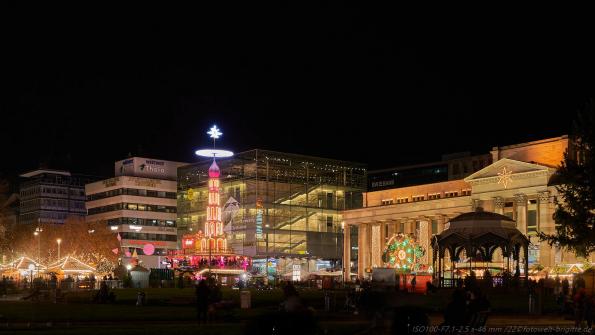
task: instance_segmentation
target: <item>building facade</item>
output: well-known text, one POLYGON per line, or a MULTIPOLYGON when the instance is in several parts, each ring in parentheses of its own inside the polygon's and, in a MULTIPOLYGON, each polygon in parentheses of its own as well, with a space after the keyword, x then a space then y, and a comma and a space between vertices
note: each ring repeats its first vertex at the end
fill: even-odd
POLYGON ((160 267, 159 257, 167 255, 169 250, 174 250, 178 248, 176 223, 176 188, 177 168, 185 164, 183 163, 137 157, 115 162, 115 177, 87 184, 85 188, 87 200, 86 205, 88 213, 87 222, 103 221, 115 234, 119 234, 122 252, 131 255, 137 254, 147 267, 160 267))
POLYGON ((468 152, 463 152, 443 155, 441 161, 421 164, 395 167, 393 168, 369 171, 368 176, 368 186, 367 191, 370 192, 404 187, 442 182, 461 179, 479 170, 492 163, 492 157, 490 154, 472 155, 468 152))
MULTIPOLYGON (((351 271, 363 278, 371 268, 386 266, 382 260, 382 254, 388 240, 398 232, 411 236, 427 251, 418 261, 431 271, 432 258, 431 241, 433 236, 448 228, 448 223, 451 218, 479 207, 487 211, 503 214, 515 220, 518 229, 530 239, 528 258, 529 267, 538 264, 544 267, 553 267, 565 264, 570 265, 582 262, 573 255, 539 240, 537 236, 538 232, 552 233, 556 230, 552 215, 555 209, 554 200, 557 194, 554 175, 569 144, 567 135, 543 140, 501 147, 494 147, 490 153, 490 164, 460 179, 369 192, 364 195, 364 208, 345 211, 343 217, 345 224, 344 258, 351 271), (354 250, 359 254, 356 261, 349 261, 354 250)), ((346 271, 344 279, 350 279, 346 271)))
MULTIPOLYGON (((362 195, 366 185, 366 169, 363 164, 262 150, 252 150, 237 154, 232 158, 216 160, 221 172, 220 180, 223 229, 227 237, 227 244, 235 254, 253 258, 253 266, 271 274, 282 275, 293 269, 294 264, 305 271, 316 271, 320 267, 331 267, 333 262, 341 259, 342 233, 342 210, 361 207, 363 203, 362 195)), ((207 216, 206 210, 208 203, 208 168, 213 163, 209 160, 179 168, 178 176, 178 228, 182 234, 203 229, 207 216)))
POLYGON ((85 201, 85 184, 98 179, 96 178, 82 175, 78 175, 65 171, 43 169, 29 172, 21 175, 22 180, 20 184, 19 197, 20 195, 20 205, 19 224, 63 224, 69 216, 82 217, 86 216, 85 201))

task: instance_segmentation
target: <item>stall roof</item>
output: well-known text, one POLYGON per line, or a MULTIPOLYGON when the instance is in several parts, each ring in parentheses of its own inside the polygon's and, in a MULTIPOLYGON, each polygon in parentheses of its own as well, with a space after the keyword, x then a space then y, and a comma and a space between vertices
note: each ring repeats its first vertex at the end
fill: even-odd
POLYGON ((45 270, 47 267, 41 264, 26 256, 24 256, 15 260, 8 264, 6 268, 8 269, 25 270, 29 270, 29 265, 33 264, 35 266, 36 270, 45 270))
POLYGON ((71 256, 67 256, 49 265, 47 269, 54 270, 59 270, 64 272, 81 273, 86 273, 95 272, 96 269, 89 265, 71 256))

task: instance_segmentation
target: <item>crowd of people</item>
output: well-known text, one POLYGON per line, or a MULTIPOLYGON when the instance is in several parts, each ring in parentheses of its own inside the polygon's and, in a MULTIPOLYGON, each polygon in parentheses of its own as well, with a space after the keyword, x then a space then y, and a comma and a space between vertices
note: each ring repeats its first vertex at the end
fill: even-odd
POLYGON ((549 286, 547 281, 542 280, 533 286, 538 290, 548 290, 548 288, 553 286, 552 290, 557 299, 558 306, 561 313, 573 318, 576 327, 582 327, 586 326, 591 328, 595 317, 595 298, 592 294, 588 294, 585 285, 584 279, 580 275, 572 282, 572 287, 567 279, 560 280, 557 276, 552 285, 550 279, 549 286))

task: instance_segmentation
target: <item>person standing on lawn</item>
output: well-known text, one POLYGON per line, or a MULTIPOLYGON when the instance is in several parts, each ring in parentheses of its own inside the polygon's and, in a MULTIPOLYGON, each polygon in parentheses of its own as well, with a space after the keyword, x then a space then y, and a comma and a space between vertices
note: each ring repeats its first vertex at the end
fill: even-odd
POLYGON ((208 319, 207 316, 209 302, 210 290, 206 283, 205 279, 199 281, 199 283, 196 287, 196 293, 197 315, 197 319, 200 324, 202 320, 206 323, 208 319))

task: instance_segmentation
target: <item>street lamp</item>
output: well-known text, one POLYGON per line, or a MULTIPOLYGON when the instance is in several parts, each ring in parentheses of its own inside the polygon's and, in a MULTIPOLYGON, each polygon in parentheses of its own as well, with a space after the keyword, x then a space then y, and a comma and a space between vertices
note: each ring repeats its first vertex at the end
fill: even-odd
POLYGON ((56 241, 58 245, 58 260, 60 260, 60 250, 61 242, 62 242, 61 238, 58 238, 56 241))
POLYGON ((38 239, 38 254, 37 261, 40 262, 40 249, 41 251, 40 244, 40 234, 43 230, 43 229, 39 227, 38 226, 34 232, 34 237, 35 235, 38 239))

